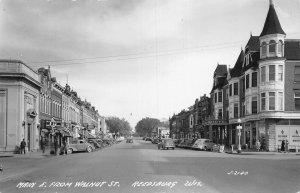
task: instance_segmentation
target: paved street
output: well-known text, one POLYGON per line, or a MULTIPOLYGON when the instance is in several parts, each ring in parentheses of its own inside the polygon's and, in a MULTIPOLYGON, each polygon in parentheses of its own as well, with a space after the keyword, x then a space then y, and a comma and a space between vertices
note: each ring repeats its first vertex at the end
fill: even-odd
POLYGON ((19 156, 11 157, 0 157, 4 170, 0 177, 0 193, 37 192, 57 193, 64 192, 119 192, 124 193, 135 192, 139 193, 188 192, 194 193, 209 192, 243 192, 247 193, 262 192, 295 193, 300 191, 300 156, 295 154, 287 155, 238 155, 180 149, 170 150, 158 150, 156 145, 142 140, 135 140, 133 144, 123 142, 101 150, 90 153, 78 153, 66 156, 34 157, 30 158, 29 156, 23 157, 19 156), (235 171, 244 172, 234 176, 235 171))

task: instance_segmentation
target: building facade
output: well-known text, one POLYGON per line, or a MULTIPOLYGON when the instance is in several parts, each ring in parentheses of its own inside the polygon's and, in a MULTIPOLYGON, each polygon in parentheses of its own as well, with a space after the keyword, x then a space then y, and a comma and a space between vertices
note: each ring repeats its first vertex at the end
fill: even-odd
POLYGON ((42 86, 39 80, 39 75, 22 61, 14 60, 0 60, 0 132, 0 151, 18 151, 21 140, 25 139, 26 145, 26 151, 36 151, 39 147, 39 135, 40 131, 39 114, 39 101, 40 99, 39 92, 42 86))
MULTIPOLYGON (((286 39, 286 35, 281 26, 272 1, 270 1, 269 9, 261 34, 258 36, 251 35, 245 47, 241 51, 233 68, 229 68, 225 65, 218 64, 214 72, 213 81, 213 86, 210 95, 210 117, 203 119, 200 127, 208 128, 199 136, 211 139, 216 143, 229 146, 238 144, 238 138, 241 137, 241 143, 244 148, 254 148, 258 140, 262 145, 262 149, 269 151, 276 151, 280 146, 282 141, 287 141, 290 149, 295 149, 300 148, 300 39, 286 39), (238 136, 237 127, 242 125, 241 136, 238 136)), ((182 112, 170 118, 170 127, 172 136, 183 138, 173 133, 183 132, 186 130, 182 127, 182 114, 187 112, 182 112)), ((195 114, 194 119, 198 116, 199 110, 194 110, 195 114)), ((191 115, 188 119, 191 125, 192 120, 191 115)), ((195 120, 196 125, 199 120, 195 120)))

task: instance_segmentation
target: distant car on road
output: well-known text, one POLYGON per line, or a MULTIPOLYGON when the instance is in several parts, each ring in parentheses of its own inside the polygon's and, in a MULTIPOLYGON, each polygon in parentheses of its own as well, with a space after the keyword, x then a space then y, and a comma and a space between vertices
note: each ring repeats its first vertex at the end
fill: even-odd
POLYGON ((217 144, 213 143, 213 141, 209 139, 197 139, 193 145, 192 147, 193 149, 206 150, 206 151, 209 150, 213 150, 213 146, 217 144))
POLYGON ((78 139, 80 140, 72 140, 66 147, 67 153, 70 154, 74 152, 85 151, 89 153, 93 151, 96 148, 93 145, 82 139, 78 139))
POLYGON ((133 143, 133 139, 128 139, 127 138, 126 143, 133 143))
POLYGON ((161 139, 161 142, 158 143, 158 149, 169 149, 169 148, 174 150, 175 149, 175 145, 172 139, 168 138, 161 139))
POLYGON ((148 137, 144 139, 146 140, 144 141, 152 141, 152 139, 148 137))

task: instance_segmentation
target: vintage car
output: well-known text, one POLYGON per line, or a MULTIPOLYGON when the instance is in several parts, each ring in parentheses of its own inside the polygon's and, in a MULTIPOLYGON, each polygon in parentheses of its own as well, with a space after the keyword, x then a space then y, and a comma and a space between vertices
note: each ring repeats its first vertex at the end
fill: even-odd
POLYGON ((213 150, 213 146, 216 144, 214 143, 209 139, 197 139, 193 145, 192 147, 193 149, 204 150, 213 150))
POLYGON ((154 138, 152 141, 153 144, 158 144, 159 140, 158 138, 154 138))
POLYGON ((133 139, 129 138, 127 140, 126 138, 126 143, 133 143, 133 139))
POLYGON ((79 140, 74 140, 70 141, 70 142, 66 147, 67 153, 70 154, 74 152, 85 151, 90 153, 91 152, 96 148, 91 144, 87 142, 88 141, 81 139, 77 139, 79 140))
POLYGON ((88 141, 87 142, 91 144, 96 148, 102 148, 101 142, 100 144, 96 139, 88 139, 88 141))
POLYGON ((175 149, 175 145, 172 139, 168 138, 164 138, 160 140, 162 141, 158 143, 158 149, 169 149, 169 148, 174 150, 175 149))

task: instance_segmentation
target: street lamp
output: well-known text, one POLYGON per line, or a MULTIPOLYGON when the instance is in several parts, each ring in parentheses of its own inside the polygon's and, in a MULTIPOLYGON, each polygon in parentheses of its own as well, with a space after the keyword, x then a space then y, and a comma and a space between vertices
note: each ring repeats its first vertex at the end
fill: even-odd
POLYGON ((241 144, 240 140, 241 136, 241 130, 242 128, 241 123, 241 119, 238 119, 237 121, 239 125, 235 128, 238 130, 238 153, 241 153, 241 144))

